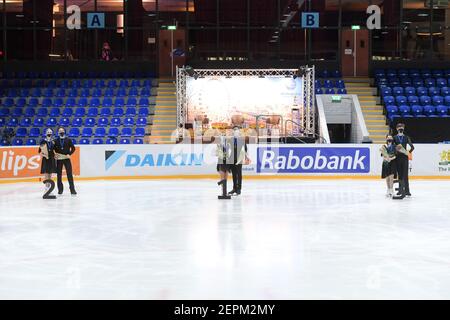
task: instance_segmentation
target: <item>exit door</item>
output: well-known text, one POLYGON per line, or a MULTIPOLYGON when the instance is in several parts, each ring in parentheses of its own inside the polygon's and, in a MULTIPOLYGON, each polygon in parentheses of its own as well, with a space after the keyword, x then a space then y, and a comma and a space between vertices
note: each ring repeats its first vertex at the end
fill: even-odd
POLYGON ((186 46, 185 41, 185 30, 181 29, 175 30, 159 30, 159 75, 166 77, 174 77, 175 75, 176 66, 181 66, 185 65, 186 58, 185 55, 186 46))
POLYGON ((369 66, 369 50, 368 46, 369 42, 369 33, 367 29, 354 30, 347 28, 342 30, 341 58, 342 72, 345 77, 364 77, 368 76, 369 66))

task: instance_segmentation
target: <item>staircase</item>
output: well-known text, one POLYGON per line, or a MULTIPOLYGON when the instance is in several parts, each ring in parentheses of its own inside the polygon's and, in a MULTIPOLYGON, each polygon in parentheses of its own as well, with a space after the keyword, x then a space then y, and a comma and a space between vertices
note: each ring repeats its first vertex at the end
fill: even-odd
POLYGON ((153 119, 153 123, 150 127, 149 143, 154 144, 164 144, 175 143, 171 141, 171 135, 176 128, 177 110, 176 87, 174 79, 168 78, 159 79, 159 86, 157 89, 155 112, 153 119))
POLYGON ((386 119, 383 113, 383 106, 378 103, 376 88, 371 87, 369 78, 347 78, 344 79, 347 91, 347 93, 357 95, 359 100, 369 134, 370 139, 375 143, 380 144, 385 142, 386 134, 390 131, 386 123, 386 119))

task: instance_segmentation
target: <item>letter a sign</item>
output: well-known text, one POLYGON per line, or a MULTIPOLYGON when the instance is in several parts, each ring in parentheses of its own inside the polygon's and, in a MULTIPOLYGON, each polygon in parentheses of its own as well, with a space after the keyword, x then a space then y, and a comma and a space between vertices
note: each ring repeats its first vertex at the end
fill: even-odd
POLYGON ((87 28, 90 29, 101 29, 105 28, 105 14, 103 13, 87 13, 87 28))
POLYGON ((302 28, 319 28, 319 13, 317 12, 303 12, 301 18, 302 21, 301 22, 302 28))

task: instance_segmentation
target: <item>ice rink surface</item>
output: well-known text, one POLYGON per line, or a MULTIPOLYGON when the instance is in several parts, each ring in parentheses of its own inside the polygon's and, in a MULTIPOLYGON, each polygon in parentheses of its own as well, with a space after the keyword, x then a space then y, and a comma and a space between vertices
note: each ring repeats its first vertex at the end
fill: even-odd
POLYGON ((228 201, 217 201, 219 190, 214 180, 158 180, 152 181, 102 181, 77 183, 78 196, 72 197, 67 193, 55 200, 42 200, 43 185, 38 183, 0 184, 0 299, 301 299, 450 299, 450 181, 411 181, 412 198, 396 202, 385 197, 385 181, 329 180, 262 180, 244 181, 243 195, 228 201))

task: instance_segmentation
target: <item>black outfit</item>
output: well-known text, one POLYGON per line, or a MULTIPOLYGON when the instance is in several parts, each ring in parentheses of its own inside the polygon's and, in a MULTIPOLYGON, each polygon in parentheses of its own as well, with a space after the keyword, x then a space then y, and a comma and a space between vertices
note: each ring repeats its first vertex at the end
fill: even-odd
MULTIPOLYGON (((54 147, 55 145, 52 139, 49 141, 44 139, 40 141, 40 146, 45 144, 47 145, 48 153, 49 158, 47 159, 44 157, 42 157, 41 169, 40 173, 43 174, 51 174, 56 173, 56 162, 54 156, 54 147)), ((41 152, 41 148, 39 146, 39 153, 41 152)))
MULTIPOLYGON (((382 179, 384 179, 392 175, 396 176, 397 172, 396 159, 389 161, 383 161, 382 170, 382 179)), ((381 148, 385 148, 386 151, 390 157, 392 157, 396 156, 395 144, 394 143, 389 146, 385 145, 381 148)))
MULTIPOLYGON (((58 194, 62 194, 64 188, 62 181, 62 173, 63 165, 65 168, 71 193, 76 193, 75 190, 72 171, 72 165, 70 159, 66 159, 62 160, 57 160, 57 178, 58 194)), ((73 144, 72 140, 66 137, 67 138, 59 138, 55 140, 55 145, 54 152, 65 155, 72 155, 76 150, 73 144)))
POLYGON ((230 145, 226 138, 224 138, 218 148, 221 149, 222 155, 223 156, 219 155, 218 158, 217 171, 220 172, 231 172, 231 168, 232 168, 231 162, 228 156, 229 155, 230 145))
POLYGON ((247 145, 245 142, 245 138, 237 138, 235 137, 231 139, 232 141, 232 157, 231 155, 232 161, 231 170, 233 178, 233 189, 231 192, 235 191, 239 194, 241 193, 242 185, 242 161, 244 161, 245 157, 239 162, 239 156, 242 150, 242 146, 247 154, 247 145))
MULTIPOLYGON (((410 195, 409 184, 409 160, 408 156, 402 153, 398 152, 396 154, 396 164, 399 182, 400 186, 399 195, 410 195)), ((405 135, 401 136, 397 135, 394 138, 394 143, 397 145, 402 145, 406 150, 408 145, 411 147, 410 152, 414 151, 414 147, 409 137, 405 135)))

